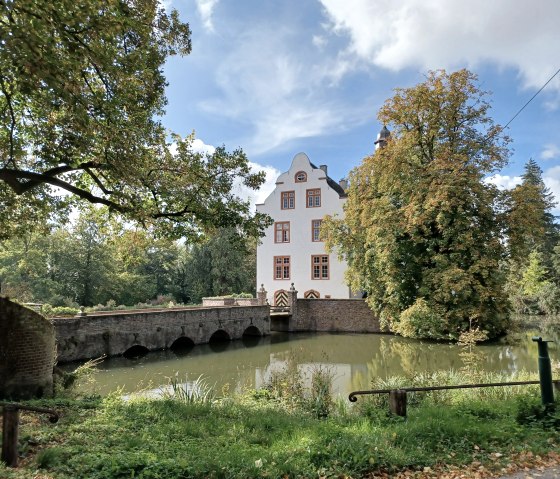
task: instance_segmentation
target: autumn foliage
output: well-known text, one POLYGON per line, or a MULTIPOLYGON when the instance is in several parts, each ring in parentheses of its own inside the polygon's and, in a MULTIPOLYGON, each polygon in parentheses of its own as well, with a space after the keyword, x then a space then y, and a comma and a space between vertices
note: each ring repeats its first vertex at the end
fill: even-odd
POLYGON ((411 88, 397 89, 393 98, 387 100, 377 116, 391 131, 391 138, 384 147, 365 159, 350 175, 350 185, 344 220, 329 218, 324 229, 328 244, 349 262, 348 279, 353 291, 365 290, 372 310, 394 331, 409 337, 458 338, 461 332, 477 327, 488 332, 491 337, 503 332, 507 324, 507 301, 503 289, 504 279, 498 268, 504 252, 496 206, 497 189, 483 180, 485 176, 505 164, 508 157, 508 139, 488 115, 489 106, 485 93, 477 88, 475 75, 465 70, 453 73, 431 72, 423 83, 411 88))

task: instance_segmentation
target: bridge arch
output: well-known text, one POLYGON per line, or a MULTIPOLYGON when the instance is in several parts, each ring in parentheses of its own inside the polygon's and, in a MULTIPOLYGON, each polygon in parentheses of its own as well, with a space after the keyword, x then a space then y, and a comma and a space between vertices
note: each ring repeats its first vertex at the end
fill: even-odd
POLYGON ((231 341, 231 337, 229 333, 223 329, 218 329, 211 335, 209 339, 209 343, 218 343, 227 342, 231 341))
POLYGON ((174 341, 171 345, 170 348, 175 354, 180 355, 185 355, 189 353, 193 349, 195 345, 194 341, 190 338, 185 336, 181 336, 174 341))
POLYGON ((226 331, 222 329, 219 329, 213 333, 210 337, 208 343, 210 347, 213 352, 221 352, 226 350, 229 346, 231 342, 231 338, 230 334, 226 331))
POLYGON ((259 329, 253 325, 249 325, 243 332, 241 339, 242 342, 245 347, 248 348, 256 346, 261 342, 263 335, 259 329))
POLYGON ((148 348, 144 346, 139 344, 135 344, 127 349, 123 352, 123 356, 127 359, 138 359, 148 354, 149 350, 148 348))
POLYGON ((249 325, 243 332, 242 337, 251 336, 253 337, 258 336, 258 337, 262 336, 262 334, 260 330, 255 326, 253 325, 249 325))

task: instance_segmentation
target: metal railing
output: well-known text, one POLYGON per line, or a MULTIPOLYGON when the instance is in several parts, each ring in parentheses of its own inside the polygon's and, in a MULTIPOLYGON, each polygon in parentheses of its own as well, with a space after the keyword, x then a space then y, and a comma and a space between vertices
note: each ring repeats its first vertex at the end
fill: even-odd
POLYGON ((424 387, 408 387, 392 389, 386 389, 364 390, 351 392, 348 398, 350 402, 356 402, 359 395, 389 394, 389 403, 390 411, 395 414, 401 416, 406 417, 407 402, 407 393, 414 392, 476 388, 533 385, 540 384, 541 393, 541 397, 543 405, 547 405, 554 402, 553 388, 560 389, 560 379, 552 380, 551 363, 548 350, 548 343, 553 341, 544 340, 540 337, 534 336, 531 341, 538 343, 538 353, 539 381, 527 381, 488 383, 434 386, 424 387))
MULTIPOLYGON (((407 402, 407 393, 444 390, 467 389, 490 387, 520 386, 527 385, 537 385, 541 382, 536 380, 534 381, 518 381, 510 382, 488 383, 453 385, 434 386, 424 387, 406 387, 394 389, 385 389, 363 390, 355 391, 350 393, 348 398, 350 402, 356 402, 359 395, 364 395, 389 394, 389 408, 392 413, 406 418, 407 402)), ((556 388, 560 388, 560 379, 552 381, 556 388)))

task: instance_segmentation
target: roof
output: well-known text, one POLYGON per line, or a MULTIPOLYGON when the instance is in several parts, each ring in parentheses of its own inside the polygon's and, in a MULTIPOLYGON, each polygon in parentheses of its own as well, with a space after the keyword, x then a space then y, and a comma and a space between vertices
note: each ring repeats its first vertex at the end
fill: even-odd
MULTIPOLYGON (((347 194, 344 190, 340 185, 340 184, 331 178, 327 175, 326 176, 326 180, 328 185, 334 190, 342 197, 346 197, 348 195, 347 194)), ((314 169, 322 169, 314 165, 311 161, 310 163, 311 167, 314 169)))
POLYGON ((390 138, 391 135, 390 132, 385 125, 384 125, 380 132, 379 132, 377 136, 377 140, 373 143, 376 144, 386 141, 390 138))

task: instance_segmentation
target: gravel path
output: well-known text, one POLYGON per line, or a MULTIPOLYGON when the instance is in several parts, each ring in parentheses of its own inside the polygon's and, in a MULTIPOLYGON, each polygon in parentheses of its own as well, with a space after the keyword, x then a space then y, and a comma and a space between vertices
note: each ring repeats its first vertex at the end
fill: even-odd
POLYGON ((560 465, 552 468, 547 468, 541 471, 537 469, 535 469, 528 471, 519 472, 512 475, 502 476, 498 479, 560 479, 560 465))

